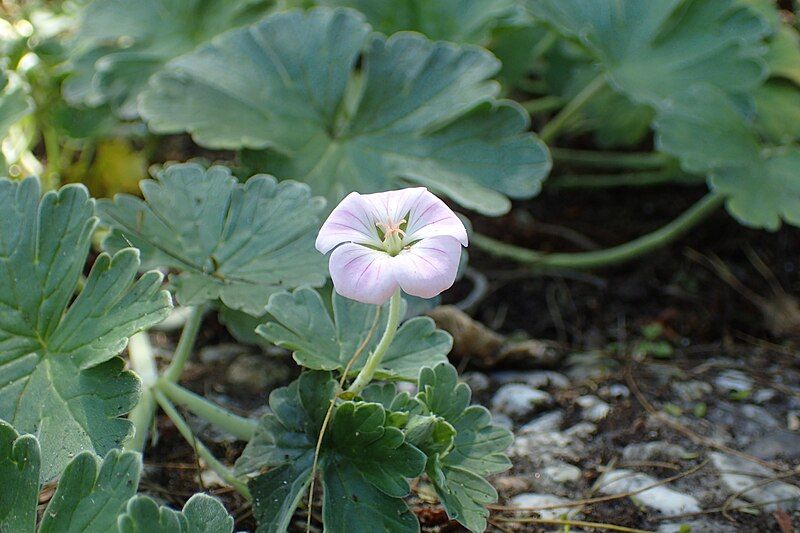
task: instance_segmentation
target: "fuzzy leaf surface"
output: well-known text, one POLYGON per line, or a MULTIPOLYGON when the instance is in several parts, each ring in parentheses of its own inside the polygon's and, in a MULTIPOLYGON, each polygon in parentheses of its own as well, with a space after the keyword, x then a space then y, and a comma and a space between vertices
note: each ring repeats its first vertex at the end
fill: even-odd
POLYGON ((271 176, 257 175, 240 185, 226 167, 215 166, 205 170, 197 164, 177 164, 163 169, 151 180, 142 181, 140 185, 145 200, 122 194, 111 200, 98 200, 98 212, 103 222, 115 230, 103 244, 112 251, 130 243, 140 249, 146 265, 175 268, 182 272, 171 278, 179 302, 186 306, 219 299, 228 306, 256 316, 262 315, 270 295, 281 290, 305 284, 323 284, 326 273, 325 258, 314 249, 314 240, 324 200, 312 197, 307 186, 291 181, 277 183, 271 176))
POLYGON ((19 431, 37 435, 42 451, 41 479, 47 480, 59 474, 72 456, 85 449, 102 455, 121 444, 133 429, 130 422, 120 418, 136 404, 140 388, 138 378, 124 369, 122 360, 116 356, 126 345, 131 335, 164 319, 171 306, 169 294, 159 289, 162 278, 158 272, 147 272, 136 280, 140 254, 134 249, 124 249, 112 256, 103 253, 97 258, 79 295, 70 303, 86 260, 96 219, 93 215, 93 202, 83 186, 66 186, 58 192, 48 192, 41 199, 38 181, 31 178, 20 182, 0 180, 0 209, 7 214, 8 222, 0 227, 0 324, 0 417, 10 422, 19 431))
POLYGON ((255 21, 269 9, 269 2, 258 0, 139 0, 132 2, 125 0, 94 0, 83 7, 79 16, 79 26, 70 47, 74 52, 72 73, 63 86, 64 97, 71 103, 95 106, 108 102, 115 104, 120 115, 126 118, 137 117, 136 98, 146 86, 149 77, 162 69, 169 60, 192 50, 226 30, 255 21))
POLYGON ((749 92, 762 81, 766 72, 764 57, 766 50, 760 41, 771 31, 766 21, 742 2, 734 0, 665 0, 655 2, 648 0, 529 0, 528 6, 534 16, 549 23, 562 34, 576 39, 587 48, 611 84, 636 102, 658 106, 693 83, 704 82, 722 88, 732 94, 749 92))
POLYGON ((119 533, 232 533, 234 528, 234 519, 228 513, 220 501, 213 497, 203 494, 195 494, 185 504, 182 511, 178 511, 159 505, 149 497, 143 496, 136 496, 128 502, 124 512, 117 519, 119 533))
POLYGON ((26 533, 35 531, 39 490, 40 452, 38 442, 32 435, 19 436, 12 426, 0 419, 0 475, 4 489, 0 491, 0 531, 26 533))
MULTIPOLYGON (((257 333, 275 344, 294 351, 294 359, 301 365, 311 369, 343 371, 362 343, 366 342, 359 357, 350 368, 352 374, 362 368, 370 352, 377 346, 388 319, 388 304, 381 307, 357 302, 334 293, 332 297, 333 315, 328 309, 319 293, 309 288, 300 288, 291 293, 285 292, 274 295, 270 300, 267 310, 271 320, 257 328, 257 333), (378 323, 373 329, 378 312, 378 323)), ((416 317, 407 321, 401 326, 383 359, 376 374, 377 379, 415 379, 421 367, 447 360, 447 354, 452 346, 452 339, 449 334, 436 328, 433 320, 427 317, 416 317)))
POLYGON ((800 146, 792 145, 777 149, 767 149, 762 146, 750 123, 746 119, 737 105, 720 90, 710 86, 695 86, 682 93, 671 106, 662 110, 656 122, 657 142, 660 149, 677 156, 686 171, 707 175, 711 187, 727 197, 726 206, 731 215, 745 225, 773 230, 779 227, 782 220, 795 226, 800 225, 800 179, 797 172, 800 167, 800 146), (702 131, 704 135, 697 137, 697 131, 702 131))
POLYGON ((166 70, 154 76, 141 101, 141 111, 152 131, 163 133, 190 132, 197 143, 211 148, 261 150, 245 154, 245 163, 258 170, 308 183, 315 193, 327 196, 333 205, 351 190, 365 193, 396 188, 410 181, 448 196, 460 204, 487 214, 502 214, 510 208, 509 198, 528 198, 537 194, 551 164, 546 147, 528 131, 528 115, 514 102, 496 100, 500 86, 489 78, 499 70, 499 62, 482 48, 430 41, 415 33, 399 33, 389 38, 371 32, 361 15, 352 10, 319 8, 307 12, 293 11, 276 13, 249 27, 229 32, 198 50, 175 59, 166 70))

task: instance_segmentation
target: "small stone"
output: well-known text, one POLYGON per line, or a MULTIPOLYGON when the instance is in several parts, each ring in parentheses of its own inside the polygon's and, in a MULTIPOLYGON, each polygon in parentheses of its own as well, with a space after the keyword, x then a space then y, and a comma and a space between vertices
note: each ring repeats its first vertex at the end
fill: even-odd
POLYGON ((595 424, 588 422, 581 422, 571 427, 564 431, 564 434, 568 436, 573 436, 580 439, 586 439, 593 435, 597 431, 597 427, 595 424))
POLYGON ((696 380, 690 380, 692 381, 680 382, 673 382, 671 385, 673 392, 681 399, 687 402, 692 402, 702 400, 713 391, 712 386, 708 383, 696 380))
POLYGON ((537 417, 525 424, 519 429, 520 433, 537 433, 553 431, 558 431, 564 419, 564 413, 561 409, 555 411, 549 412, 537 417))
POLYGON ((759 406, 750 404, 746 404, 741 407, 741 413, 745 417, 758 423, 758 424, 767 428, 775 428, 780 427, 780 422, 765 409, 759 406))
POLYGON ((760 389, 754 393, 752 398, 755 403, 760 404, 768 403, 777 397, 778 393, 773 389, 760 389))
POLYGON ((581 469, 568 463, 561 461, 557 461, 543 468, 542 471, 543 476, 552 482, 561 484, 577 482, 581 479, 582 475, 581 469))
POLYGON ((499 371, 492 374, 492 376, 499 384, 516 383, 522 383, 534 388, 544 388, 548 387, 561 388, 568 387, 570 383, 567 377, 562 374, 557 372, 544 370, 532 371, 518 371, 508 370, 506 371, 499 371))
POLYGON ((714 380, 714 384, 719 391, 726 392, 745 392, 753 389, 753 380, 740 370, 726 369, 719 374, 714 380))
MULTIPOLYGON (((548 494, 532 493, 524 493, 516 496, 510 500, 511 506, 516 507, 523 508, 525 514, 530 514, 531 510, 525 510, 531 508, 547 507, 553 505, 572 503, 569 500, 548 494)), ((535 511, 541 518, 548 519, 557 519, 565 515, 572 516, 578 513, 575 507, 560 507, 558 508, 543 509, 535 511)))
MULTIPOLYGON (((639 492, 632 496, 636 501, 667 516, 689 513, 699 512, 701 508, 698 500, 692 496, 677 491, 664 484, 639 492)), ((607 472, 603 477, 600 491, 605 494, 612 495, 622 494, 641 490, 645 487, 659 483, 656 478, 632 470, 620 469, 607 472)))
POLYGON ((780 428, 766 434, 752 442, 745 451, 749 454, 764 460, 770 461, 781 459, 794 462, 800 459, 800 434, 799 434, 780 428))
POLYGON ((497 490, 497 491, 503 494, 520 493, 530 488, 530 479, 526 476, 500 476, 493 478, 492 483, 497 490))
POLYGON ((521 418, 534 412, 541 407, 552 404, 553 400, 550 394, 540 390, 525 385, 515 384, 507 384, 499 388, 492 399, 492 410, 498 413, 505 414, 511 417, 521 418))
POLYGON ((474 371, 466 372, 461 375, 461 379, 468 384, 472 392, 477 394, 486 391, 490 385, 490 379, 485 373, 474 371))
POLYGON ((796 431, 800 430, 800 411, 793 410, 787 413, 787 426, 790 431, 796 431))
POLYGON ((262 355, 245 354, 237 357, 229 365, 226 372, 226 379, 229 385, 250 394, 263 392, 288 381, 291 376, 291 368, 281 361, 266 358, 262 355))
POLYGON ((241 345, 233 343, 221 343, 218 344, 206 346, 200 349, 198 353, 198 359, 203 363, 208 364, 220 362, 227 362, 232 360, 246 351, 241 345))
POLYGON ((610 399, 624 399, 630 397, 630 391, 626 385, 620 384, 612 384, 610 385, 601 387, 598 391, 598 395, 603 398, 610 399))
POLYGON ((584 450, 582 443, 574 438, 558 431, 552 431, 520 435, 516 436, 514 442, 509 449, 509 456, 527 459, 533 461, 547 461, 557 458, 561 458, 572 461, 579 461, 584 450))
POLYGON ((667 461, 679 460, 689 456, 689 452, 682 446, 664 441, 651 441, 653 442, 634 443, 627 445, 622 452, 622 460, 627 463, 634 462, 667 461))
POLYGON ((582 409, 582 417, 587 420, 594 422, 600 421, 607 416, 611 409, 611 406, 597 397, 592 395, 587 395, 576 398, 576 402, 582 409))
POLYGON ((800 489, 796 486, 777 480, 764 485, 764 480, 776 476, 773 471, 759 464, 739 457, 718 452, 710 452, 709 456, 714 466, 720 473, 721 480, 731 493, 740 493, 739 497, 752 503, 765 503, 764 510, 772 511, 779 507, 786 510, 800 508, 800 489), (766 503, 766 502, 779 502, 781 503, 766 503))

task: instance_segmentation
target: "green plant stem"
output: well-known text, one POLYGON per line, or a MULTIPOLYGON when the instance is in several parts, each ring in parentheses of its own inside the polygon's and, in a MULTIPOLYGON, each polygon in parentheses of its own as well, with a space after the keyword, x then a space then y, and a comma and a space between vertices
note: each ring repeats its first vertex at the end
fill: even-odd
POLYGON ((613 265, 645 254, 675 240, 716 210, 724 202, 724 196, 711 192, 670 223, 653 232, 621 245, 602 250, 578 253, 544 253, 505 243, 486 236, 475 233, 471 238, 471 244, 493 255, 514 260, 540 269, 585 269, 613 265))
POLYGON ((164 373, 163 378, 174 383, 178 381, 187 362, 196 339, 202 320, 205 309, 205 305, 193 307, 188 317, 172 359, 170 364, 164 373))
POLYGON ((213 470, 224 480, 228 483, 238 492, 250 500, 251 496, 246 484, 234 475, 229 468, 223 464, 196 438, 188 424, 181 416, 175 407, 165 395, 160 390, 154 389, 153 392, 155 399, 163 410, 172 421, 185 440, 194 448, 196 452, 208 465, 213 470))
POLYGON ((157 384, 158 390, 163 393, 174 403, 184 407, 194 414, 204 419, 241 440, 248 441, 252 438, 258 425, 257 421, 236 415, 200 396, 166 379, 160 379, 157 384))
POLYGON ((555 148, 550 149, 554 162, 599 168, 638 170, 656 170, 661 169, 670 163, 673 159, 668 155, 660 152, 642 153, 606 151, 582 150, 555 148))
MULTIPOLYGON (((615 174, 571 174, 559 176, 548 179, 547 188, 579 189, 647 186, 679 182, 693 183, 692 176, 677 169, 667 169, 653 172, 635 172, 615 174)), ((704 178, 698 177, 697 181, 704 181, 704 178)))
POLYGON ((597 94, 606 84, 605 76, 601 74, 593 80, 586 86, 554 117, 545 125, 539 134, 540 139, 549 145, 561 131, 569 119, 573 116, 589 102, 593 96, 597 94))
POLYGON ((134 426, 134 434, 124 445, 125 449, 133 451, 142 452, 153 424, 156 408, 156 403, 152 393, 152 388, 158 378, 157 369, 149 336, 145 330, 132 336, 129 342, 128 349, 129 360, 132 369, 140 378, 142 382, 142 393, 137 404, 127 417, 134 426))
POLYGON ((392 342, 396 333, 400 319, 400 312, 402 305, 401 289, 399 287, 392 296, 390 302, 388 319, 385 331, 374 351, 369 355, 363 368, 349 388, 347 392, 357 395, 370 383, 379 365, 392 342))
POLYGON ((540 113, 548 112, 560 108, 564 104, 562 97, 550 95, 526 101, 521 104, 529 114, 534 115, 540 113))

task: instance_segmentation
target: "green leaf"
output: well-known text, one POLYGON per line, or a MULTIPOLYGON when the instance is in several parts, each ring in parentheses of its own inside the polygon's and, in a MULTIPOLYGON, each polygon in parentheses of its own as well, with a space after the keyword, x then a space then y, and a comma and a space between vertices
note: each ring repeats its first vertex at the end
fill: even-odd
MULTIPOLYGON (((332 297, 333 317, 318 292, 308 288, 300 288, 291 293, 285 292, 276 294, 270 298, 267 310, 272 319, 258 328, 256 332, 275 344, 294 351, 294 359, 301 365, 311 369, 343 371, 362 343, 369 337, 358 358, 351 367, 351 374, 362 368, 368 355, 378 344, 388 319, 388 304, 381 308, 373 305, 363 304, 336 294, 332 297), (380 311, 377 324, 375 318, 380 311)), ((436 329, 434 322, 428 317, 415 317, 405 322, 399 329, 384 357, 376 374, 377 379, 399 379, 414 380, 423 366, 447 360, 447 354, 452 346, 452 338, 446 332, 436 329)))
POLYGON ((234 520, 216 498, 203 494, 195 494, 186 503, 181 512, 157 505, 151 498, 144 496, 136 496, 129 501, 124 514, 120 515, 118 519, 118 529, 120 533, 231 533, 234 528, 234 520))
POLYGON ((235 466, 236 473, 240 475, 258 473, 264 468, 270 469, 252 479, 247 485, 253 495, 254 513, 259 524, 259 531, 284 531, 306 491, 310 480, 315 447, 323 419, 337 386, 329 373, 321 372, 306 372, 290 385, 276 390, 270 394, 269 403, 272 412, 262 417, 253 439, 249 442, 235 466))
POLYGON ((169 60, 192 50, 226 30, 252 22, 262 16, 270 6, 270 2, 255 0, 138 0, 134 2, 123 0, 96 0, 87 4, 81 11, 79 25, 71 45, 75 52, 72 73, 63 86, 64 97, 71 103, 95 106, 107 102, 116 104, 122 117, 131 118, 136 117, 136 97, 146 87, 148 78, 154 73, 160 71, 169 60))
POLYGON ((266 314, 257 316, 253 316, 247 313, 233 309, 225 305, 220 305, 218 309, 218 319, 238 342, 245 344, 257 346, 272 346, 269 342, 261 336, 256 333, 256 328, 266 320, 266 314))
POLYGON ((657 106, 661 105, 675 94, 694 83, 705 82, 721 88, 730 93, 745 93, 756 87, 762 80, 766 72, 761 41, 769 31, 769 25, 754 11, 737 0, 541 0, 527 4, 534 15, 550 23, 562 34, 576 39, 588 49, 612 86, 636 102, 657 106))
POLYGON ((107 532, 113 530, 119 516, 127 502, 136 494, 141 470, 141 458, 137 453, 112 450, 102 461, 92 453, 84 452, 76 456, 65 469, 55 493, 43 515, 39 530, 40 533, 85 532, 107 532))
POLYGON ((678 157, 683 168, 691 173, 708 174, 711 187, 727 197, 726 207, 735 218, 745 225, 773 230, 778 228, 782 220, 794 225, 800 225, 800 180, 796 171, 800 166, 800 147, 795 145, 776 150, 763 149, 756 135, 736 104, 720 90, 709 86, 695 86, 676 97, 674 103, 661 111, 656 121, 657 141, 659 148, 678 157))
POLYGON ((755 90, 754 95, 756 110, 755 127, 768 142, 776 144, 787 144, 800 140, 800 89, 792 84, 778 80, 771 80, 755 90))
POLYGON ((506 429, 492 425, 490 412, 481 406, 470 406, 470 392, 467 384, 459 383, 455 368, 445 362, 430 368, 423 368, 420 374, 418 400, 425 404, 430 413, 441 417, 455 428, 456 434, 452 449, 447 453, 429 460, 427 470, 437 492, 449 516, 476 533, 485 530, 488 511, 484 506, 498 499, 496 490, 482 477, 504 471, 512 465, 504 453, 513 440, 512 434, 506 429))
POLYGON ((422 473, 426 460, 425 454, 404 441, 403 431, 386 425, 386 412, 380 404, 345 402, 337 407, 332 418, 329 437, 322 463, 322 483, 324 488, 323 517, 326 531, 337 532, 378 530, 385 531, 419 531, 419 525, 415 516, 400 498, 407 495, 410 490, 406 478, 415 478, 422 473))
MULTIPOLYGON (((29 89, 15 73, 5 70, 3 63, 0 60, 0 143, 5 140, 12 126, 32 112, 34 107, 33 102, 29 95, 29 89)), ((6 155, 0 150, 0 174, 6 174, 6 155)))
POLYGON ((376 30, 388 35, 405 30, 417 31, 434 40, 443 40, 464 43, 485 44, 492 29, 513 13, 516 0, 495 0, 491 2, 484 0, 441 0, 434 2, 426 0, 318 0, 317 4, 332 7, 347 7, 355 9, 364 14, 368 23, 376 30))
POLYGON ((305 284, 323 284, 326 276, 326 259, 312 246, 324 200, 312 197, 307 186, 294 182, 277 183, 272 177, 263 175, 254 176, 240 185, 227 167, 215 166, 205 170, 197 164, 176 164, 161 170, 153 179, 140 182, 144 201, 129 195, 117 195, 114 200, 98 200, 98 212, 103 222, 115 230, 103 245, 113 250, 129 244, 140 248, 146 265, 174 268, 182 272, 170 279, 179 302, 186 306, 219 299, 228 306, 256 316, 263 314, 269 296, 277 291, 305 284))
POLYGON ((28 88, 20 78, 14 72, 6 71, 0 63, 0 140, 6 136, 10 127, 32 111, 33 109, 33 102, 28 93, 28 88))
MULTIPOLYGON (((416 531, 418 527, 416 519, 400 498, 410 492, 406 478, 418 477, 425 465, 425 454, 405 442, 402 430, 387 425, 387 413, 379 403, 343 402, 336 407, 321 450, 319 464, 324 492, 323 512, 326 531, 343 531, 346 524, 358 531, 369 530, 365 525, 370 524, 379 530, 416 531)), ((284 531, 307 490, 317 441, 324 417, 337 386, 328 372, 307 372, 289 386, 275 391, 270 396, 271 412, 263 417, 253 440, 249 443, 235 467, 238 474, 258 473, 264 468, 270 469, 254 477, 248 485, 253 495, 254 512, 259 524, 259 531, 284 531)))
POLYGON ((134 280, 139 264, 138 251, 125 248, 112 257, 102 254, 96 259, 83 289, 69 306, 85 263, 96 221, 92 214, 94 205, 84 186, 67 186, 56 192, 48 192, 40 199, 39 182, 32 178, 19 182, 0 180, 0 207, 9 219, 0 229, 0 253, 5 259, 0 264, 0 416, 11 422, 18 431, 37 434, 42 450, 42 479, 47 480, 59 474, 73 455, 85 449, 103 454, 120 445, 132 432, 132 424, 121 417, 135 405, 139 394, 139 380, 133 373, 123 370, 123 361, 115 356, 125 347, 129 336, 162 320, 171 308, 169 293, 159 290, 162 278, 158 272, 149 272, 134 280))
POLYGON ((0 491, 0 531, 20 533, 33 532, 35 528, 39 489, 40 452, 38 442, 34 436, 30 435, 19 436, 11 426, 0 419, 0 476, 4 489, 0 491))
POLYGON ((400 33, 390 38, 369 33, 370 28, 354 10, 318 8, 307 13, 295 11, 277 13, 246 29, 231 31, 200 49, 171 61, 168 69, 154 76, 140 103, 141 111, 151 129, 159 133, 190 132, 197 143, 211 148, 268 150, 246 154, 246 163, 282 178, 299 179, 335 203, 350 191, 371 192, 395 188, 408 181, 423 185, 465 206, 493 216, 509 211, 511 198, 528 198, 536 194, 551 165, 546 147, 530 132, 527 115, 517 103, 495 100, 499 86, 488 79, 499 69, 499 62, 482 48, 429 41, 417 34, 400 33))
POLYGON ((766 57, 767 65, 771 76, 783 78, 790 80, 797 84, 800 84, 800 35, 797 30, 787 24, 782 24, 769 43, 769 47, 766 57))

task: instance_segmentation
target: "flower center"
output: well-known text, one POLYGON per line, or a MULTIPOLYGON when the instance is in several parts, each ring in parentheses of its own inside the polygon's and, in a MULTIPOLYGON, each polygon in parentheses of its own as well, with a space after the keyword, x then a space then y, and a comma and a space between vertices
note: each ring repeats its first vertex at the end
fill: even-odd
POLYGON ((386 252, 393 256, 397 255, 403 248, 403 239, 405 236, 405 231, 400 227, 407 222, 404 218, 398 222, 378 222, 376 225, 383 235, 383 247, 386 252))

